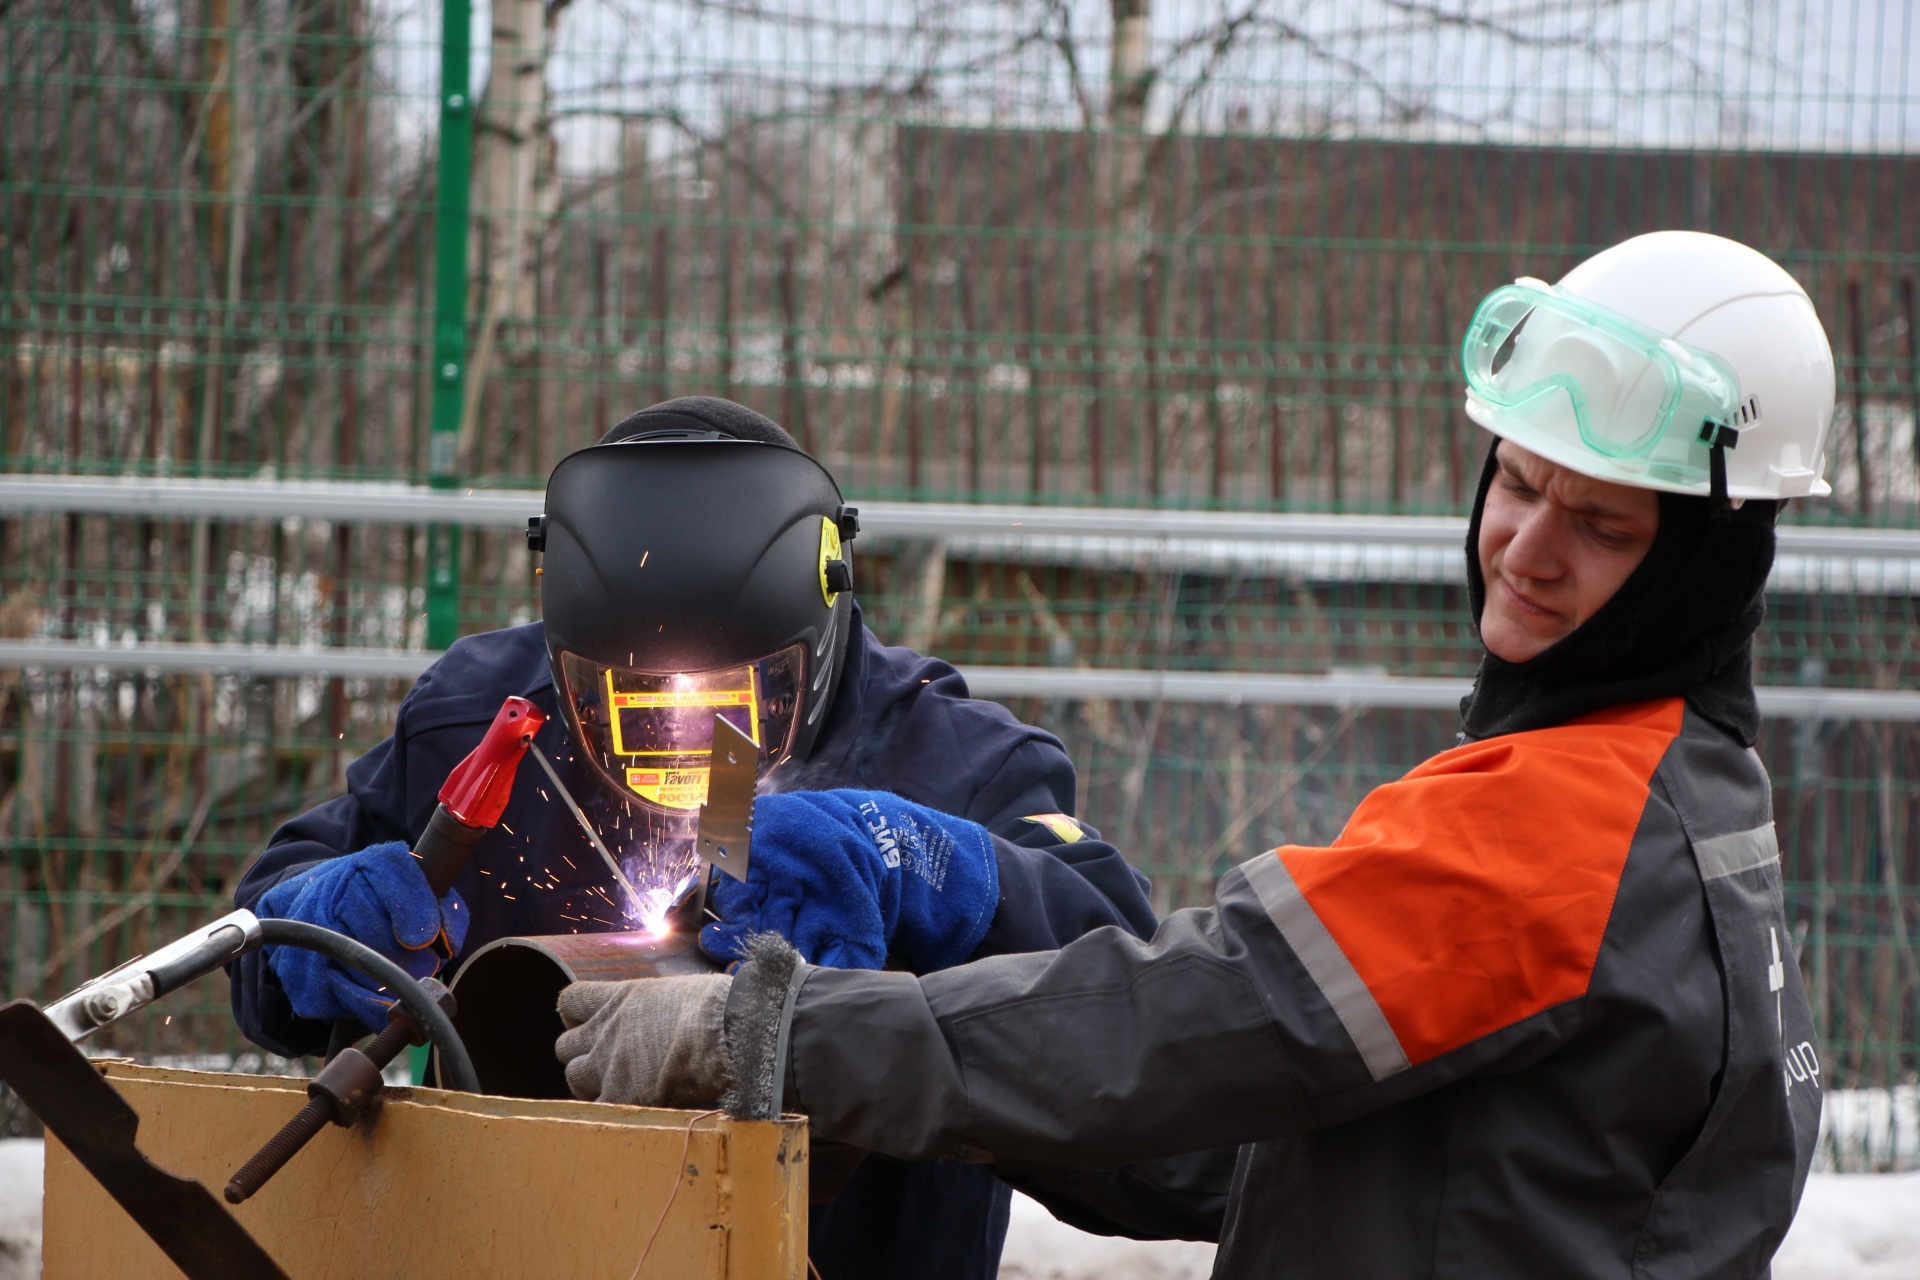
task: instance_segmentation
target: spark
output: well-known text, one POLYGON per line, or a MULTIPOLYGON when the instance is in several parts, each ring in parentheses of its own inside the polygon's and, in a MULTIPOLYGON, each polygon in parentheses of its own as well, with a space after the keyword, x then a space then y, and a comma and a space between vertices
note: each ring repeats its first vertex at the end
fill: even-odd
POLYGON ((165 1017, 163 1025, 170 1025, 173 1015, 170 1014, 165 1017))
POLYGON ((544 788, 536 787, 545 802, 551 803, 551 799, 545 791, 544 788))
POLYGON ((510 835, 518 835, 514 833, 509 825, 502 821, 499 825, 510 835))

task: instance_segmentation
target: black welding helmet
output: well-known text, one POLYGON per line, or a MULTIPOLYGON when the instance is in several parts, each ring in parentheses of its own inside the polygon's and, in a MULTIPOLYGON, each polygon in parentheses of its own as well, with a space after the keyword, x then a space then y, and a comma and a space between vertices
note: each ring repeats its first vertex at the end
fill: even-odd
POLYGON ((688 813, 705 800, 714 715, 726 717, 761 745, 761 771, 807 758, 837 689, 852 620, 851 559, 844 544, 857 529, 857 512, 844 505, 833 477, 769 420, 729 401, 691 398, 663 403, 629 418, 600 443, 564 457, 549 478, 545 514, 529 523, 529 544, 545 553, 541 593, 547 644, 560 705, 591 765, 617 793, 657 810, 688 813))

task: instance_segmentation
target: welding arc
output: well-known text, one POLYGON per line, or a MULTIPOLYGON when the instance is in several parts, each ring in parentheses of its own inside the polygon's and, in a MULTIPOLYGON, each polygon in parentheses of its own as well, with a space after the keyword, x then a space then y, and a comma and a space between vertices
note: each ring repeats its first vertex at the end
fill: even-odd
POLYGON ((528 738, 527 746, 594 847, 611 871, 617 883, 627 895, 631 909, 638 911, 642 909, 643 900, 565 785, 547 756, 536 743, 528 738))

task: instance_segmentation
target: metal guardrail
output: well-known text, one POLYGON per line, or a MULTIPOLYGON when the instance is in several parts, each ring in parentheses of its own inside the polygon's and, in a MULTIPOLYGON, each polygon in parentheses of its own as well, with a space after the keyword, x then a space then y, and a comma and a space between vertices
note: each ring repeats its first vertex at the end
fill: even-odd
MULTIPOLYGON (((253 519, 291 518, 392 523, 443 523, 517 528, 544 508, 544 490, 478 488, 442 490, 402 483, 89 477, 62 475, 0 475, 0 515, 83 513, 174 518, 253 519)), ((1119 539, 1126 542, 1207 541, 1302 542, 1458 550, 1465 536, 1466 520, 1449 516, 1340 515, 880 501, 860 503, 864 531, 881 537, 1030 539, 1034 538, 1119 539)), ((1920 530, 1784 527, 1779 531, 1782 554, 1920 559, 1920 530)))
MULTIPOLYGON (((544 508, 544 490, 474 488, 443 490, 403 483, 90 477, 62 475, 0 475, 0 515, 80 513, 159 518, 266 519, 294 518, 350 522, 431 523, 517 528, 544 508)), ((1465 520, 1451 517, 1313 515, 946 503, 864 502, 860 504, 865 533, 884 538, 1014 539, 1053 538, 1140 541, 1279 541, 1457 549, 1465 534, 1465 520)), ((1920 535, 1913 536, 1911 554, 1920 557, 1920 535)))
MULTIPOLYGON (((1141 566, 1296 576, 1320 581, 1457 581, 1466 520, 1443 516, 1335 515, 944 503, 863 502, 862 525, 869 540, 946 539, 951 556, 1002 557, 1036 563, 1141 566)), ((159 518, 236 520, 287 519, 519 528, 544 506, 544 492, 536 489, 435 489, 403 483, 88 477, 66 475, 0 475, 0 516, 80 513, 159 518)), ((1782 527, 1773 584, 1776 589, 1901 594, 1920 592, 1920 530, 1787 527, 1782 527)))
MULTIPOLYGON (((975 665, 961 668, 974 695, 988 698, 1107 699, 1236 705, 1246 704, 1451 710, 1468 691, 1468 682, 1455 679, 1394 676, 1374 671, 1338 671, 1317 675, 975 665)), ((106 646, 50 641, 0 641, 0 670, 21 668, 137 671, 153 673, 212 672, 261 677, 321 675, 413 679, 440 655, 431 651, 358 649, 297 649, 279 646, 161 642, 106 646)), ((1920 722, 1920 691, 1767 686, 1758 689, 1761 712, 1771 718, 1920 722)))
POLYGON ((150 641, 104 645, 66 641, 0 641, 0 669, 86 670, 133 671, 158 674, 210 672, 262 677, 335 675, 352 678, 416 678, 440 655, 437 651, 353 648, 295 648, 291 646, 150 641))

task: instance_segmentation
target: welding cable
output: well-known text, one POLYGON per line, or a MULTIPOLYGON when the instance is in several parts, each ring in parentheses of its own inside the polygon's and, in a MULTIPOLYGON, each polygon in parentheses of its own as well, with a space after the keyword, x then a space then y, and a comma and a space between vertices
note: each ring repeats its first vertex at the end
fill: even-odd
POLYGON ((358 971, 382 983, 431 1038, 437 1051, 442 1074, 453 1089, 477 1094, 482 1092, 465 1045, 445 1012, 404 969, 376 951, 347 936, 319 926, 293 920, 265 919, 259 921, 263 946, 289 945, 319 952, 338 963, 358 971))

